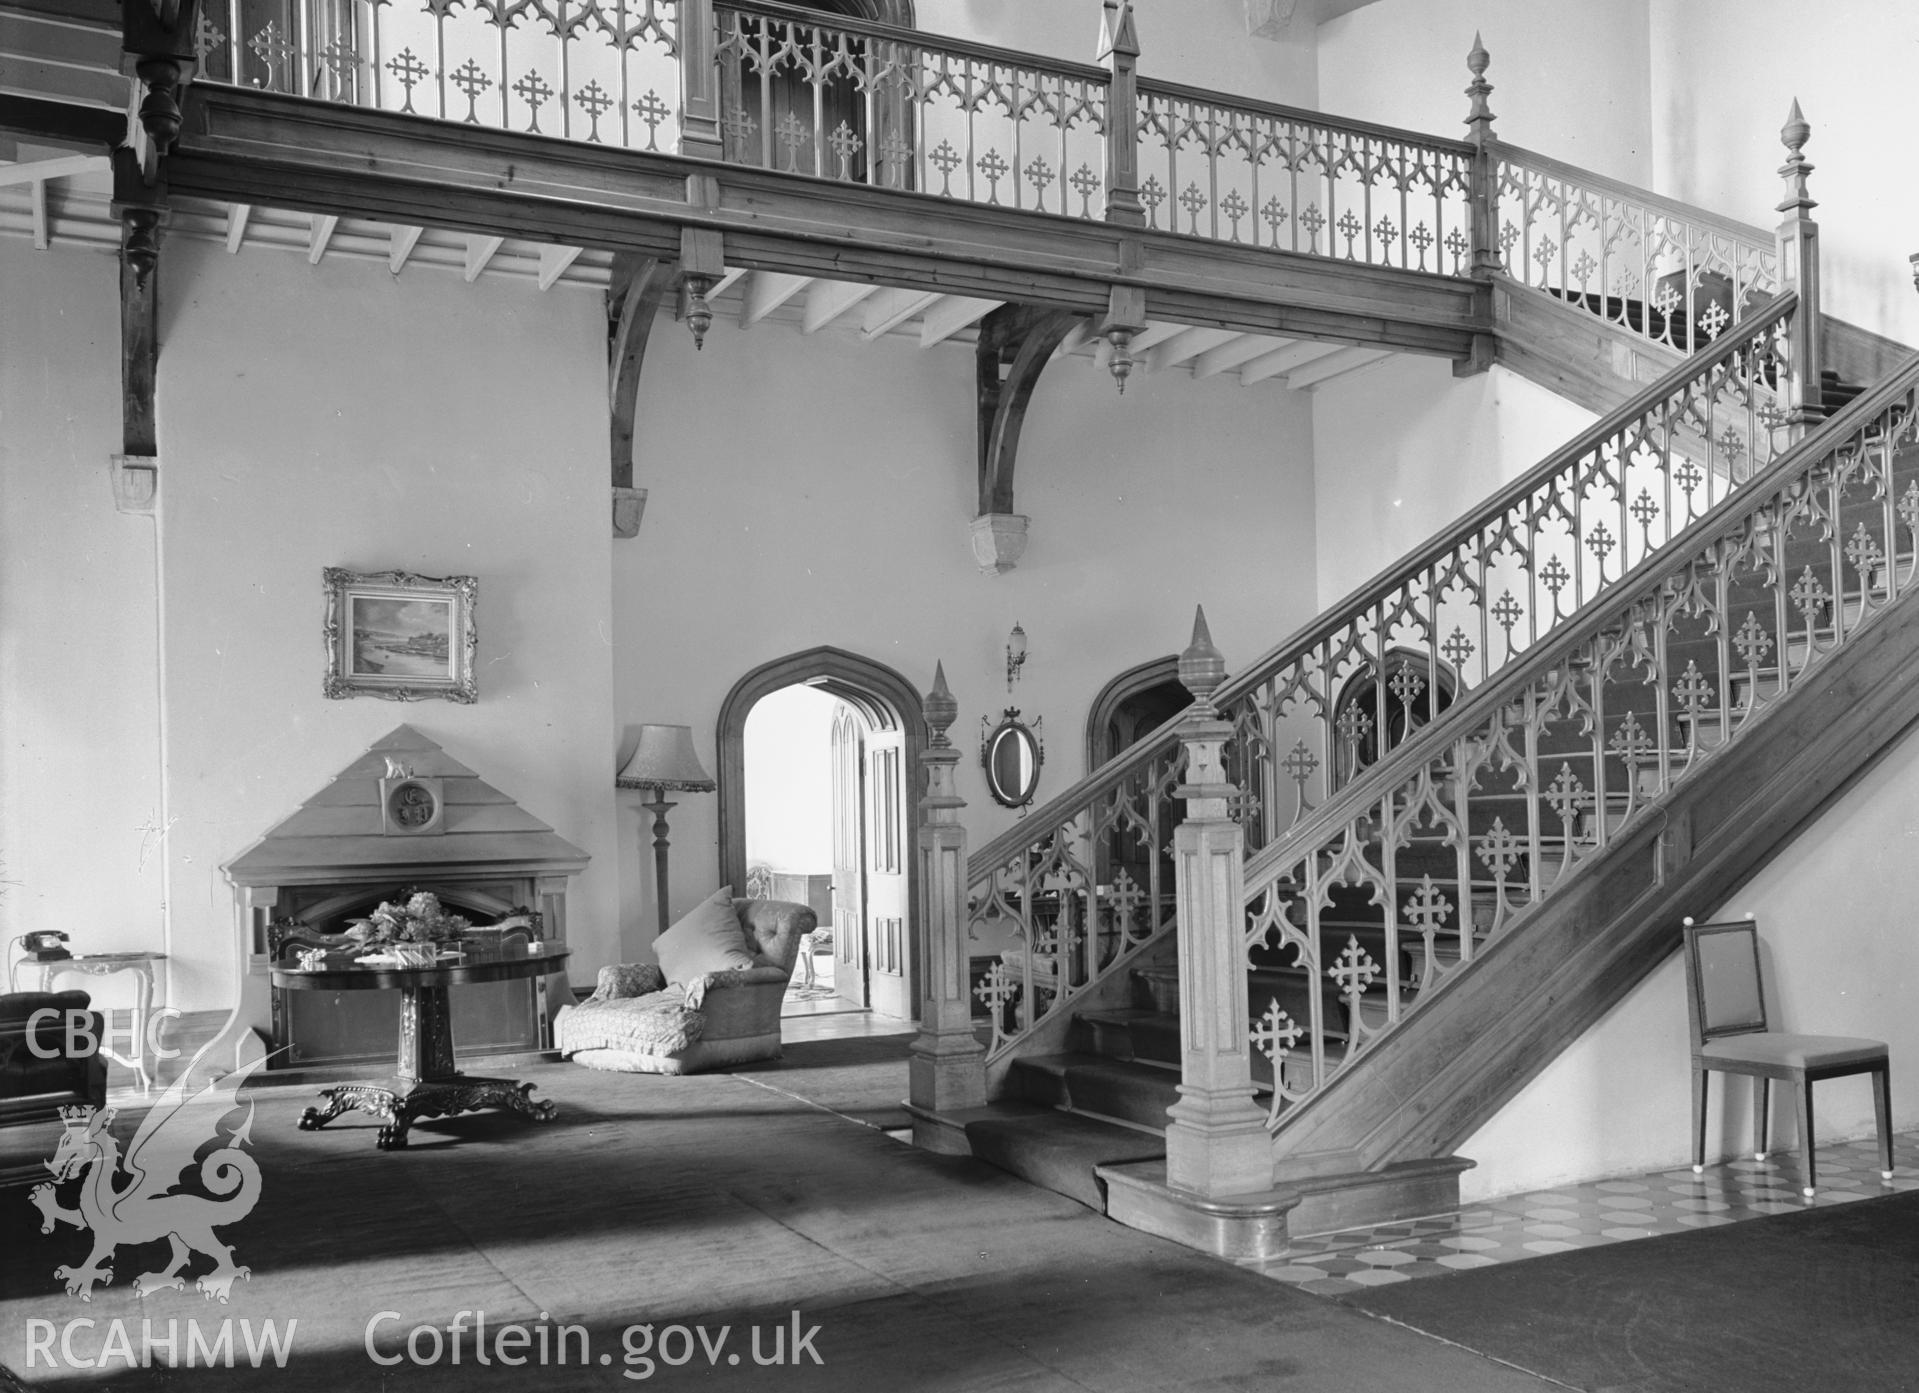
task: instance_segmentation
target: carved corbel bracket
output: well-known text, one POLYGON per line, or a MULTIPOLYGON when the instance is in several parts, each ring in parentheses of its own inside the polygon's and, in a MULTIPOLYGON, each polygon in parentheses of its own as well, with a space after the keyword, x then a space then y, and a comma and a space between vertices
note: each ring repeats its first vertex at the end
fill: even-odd
MULTIPOLYGON (((1078 318, 1073 312, 1026 305, 1005 305, 982 319, 976 348, 979 460, 979 513, 983 516, 1014 516, 1014 477, 1019 437, 1027 408, 1041 373, 1054 352, 1078 318)), ((995 569, 1010 569, 1011 561, 995 569)))
POLYGON ((152 516, 156 497, 159 460, 152 456, 117 454, 110 456, 111 482, 116 510, 124 514, 152 516))
POLYGON ((150 458, 158 455, 156 407, 158 295, 161 230, 166 219, 166 186, 146 184, 134 153, 124 147, 114 152, 115 210, 122 223, 120 267, 123 409, 123 454, 150 458))
POLYGON ((1001 574, 1014 569, 1027 547, 1029 518, 1023 515, 1000 513, 983 513, 971 522, 971 545, 975 559, 982 572, 988 574, 1001 574))
POLYGON ((610 463, 614 536, 629 538, 637 535, 645 504, 646 490, 634 488, 634 439, 638 388, 651 326, 675 278, 671 263, 630 253, 614 254, 607 293, 609 349, 610 463))

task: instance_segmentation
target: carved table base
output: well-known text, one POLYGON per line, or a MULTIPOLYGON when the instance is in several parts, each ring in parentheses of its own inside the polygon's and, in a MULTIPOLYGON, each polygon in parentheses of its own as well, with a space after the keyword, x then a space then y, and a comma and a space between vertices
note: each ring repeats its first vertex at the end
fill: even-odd
POLYGON ((324 1103, 307 1107, 298 1123, 300 1130, 315 1130, 346 1111, 357 1110, 383 1120, 375 1144, 381 1150, 404 1149, 411 1124, 420 1119, 455 1115, 485 1108, 505 1107, 541 1122, 550 1122, 558 1110, 552 1101, 530 1099, 533 1084, 504 1079, 457 1074, 429 1080, 396 1077, 384 1083, 353 1082, 320 1090, 324 1103))

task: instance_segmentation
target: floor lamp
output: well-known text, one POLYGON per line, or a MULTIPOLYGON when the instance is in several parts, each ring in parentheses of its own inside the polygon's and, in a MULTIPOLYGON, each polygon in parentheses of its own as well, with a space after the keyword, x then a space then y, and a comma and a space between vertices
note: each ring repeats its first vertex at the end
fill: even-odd
POLYGON ((638 746, 616 776, 616 787, 646 790, 652 797, 641 805, 654 814, 653 825, 659 934, 668 928, 668 823, 666 813, 677 804, 665 797, 667 792, 713 792, 717 785, 702 766, 695 751, 691 728, 684 725, 642 724, 638 746))

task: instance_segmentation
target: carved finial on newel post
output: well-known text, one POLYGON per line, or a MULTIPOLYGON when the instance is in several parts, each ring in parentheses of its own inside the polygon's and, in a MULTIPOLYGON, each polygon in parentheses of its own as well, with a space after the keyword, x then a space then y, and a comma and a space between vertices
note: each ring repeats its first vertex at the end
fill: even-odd
POLYGON ((1778 172, 1785 183, 1785 194, 1777 209, 1781 216, 1776 242, 1781 285, 1796 290, 1799 299, 1790 330, 1786 393, 1787 423, 1797 433, 1823 419, 1821 341, 1821 318, 1818 229, 1810 211, 1818 205, 1809 195, 1807 180, 1814 167, 1803 154, 1812 130, 1795 98, 1779 136, 1788 153, 1778 172))
POLYGON ((1186 801, 1186 815, 1174 832, 1179 968, 1183 994, 1194 1009, 1181 1011, 1182 1077, 1166 1135, 1168 1185, 1209 1198, 1251 1195, 1271 1188, 1273 1160, 1263 1112, 1255 1103, 1251 1075, 1244 939, 1243 832, 1228 810, 1235 791, 1226 777, 1221 753, 1234 728, 1220 716, 1211 699, 1225 678, 1225 663, 1199 609, 1189 645, 1179 658, 1178 675, 1195 700, 1178 727, 1188 758, 1184 781, 1174 792, 1186 801))
POLYGON ((909 1050, 909 1111, 914 1119, 914 1143, 924 1148, 964 1154, 968 1149, 959 1126, 942 1120, 958 1110, 985 1104, 984 1050, 972 1029, 970 987, 970 919, 967 902, 966 831, 958 819, 965 803, 955 791, 955 770, 961 755, 947 734, 959 714, 940 662, 931 689, 922 702, 921 716, 930 735, 920 758, 926 779, 918 836, 928 958, 920 1030, 909 1050))
MULTIPOLYGON (((1493 147, 1496 139, 1493 129, 1494 116, 1488 100, 1494 87, 1485 78, 1491 57, 1477 31, 1466 62, 1473 77, 1465 91, 1471 102, 1465 123, 1474 152, 1471 158, 1469 185, 1473 276, 1486 280, 1502 269, 1498 240, 1498 188, 1493 147)), ((1489 367, 1495 355, 1491 336, 1476 335, 1469 358, 1455 365, 1455 375, 1466 375, 1489 367)))
POLYGON ((1487 101, 1494 88, 1485 78, 1491 57, 1484 45, 1480 34, 1476 32, 1472 48, 1466 60, 1473 79, 1465 91, 1472 102, 1465 123, 1468 127, 1468 138, 1480 146, 1495 137, 1492 126, 1495 116, 1487 101))

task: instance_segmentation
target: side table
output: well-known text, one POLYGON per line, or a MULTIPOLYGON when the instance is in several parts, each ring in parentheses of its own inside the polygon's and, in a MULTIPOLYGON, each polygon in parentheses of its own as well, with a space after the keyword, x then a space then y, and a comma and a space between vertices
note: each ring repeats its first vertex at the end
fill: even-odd
POLYGON ((152 1079, 148 1061, 149 1041, 154 985, 153 963, 165 961, 165 953, 137 951, 75 955, 67 959, 47 961, 20 959, 12 968, 16 989, 47 991, 55 977, 65 974, 77 974, 102 980, 85 985, 93 1008, 101 1012, 106 1022, 106 1039, 101 1042, 101 1052, 135 1073, 142 1095, 150 1094, 152 1079), (115 1026, 115 1012, 128 1011, 131 1017, 124 1052, 114 1046, 123 1037, 115 1026))

